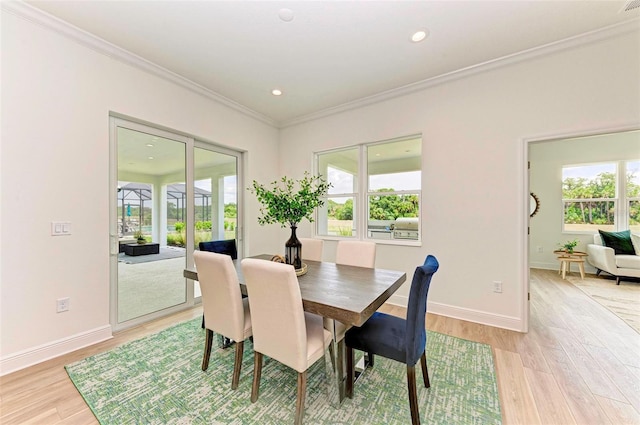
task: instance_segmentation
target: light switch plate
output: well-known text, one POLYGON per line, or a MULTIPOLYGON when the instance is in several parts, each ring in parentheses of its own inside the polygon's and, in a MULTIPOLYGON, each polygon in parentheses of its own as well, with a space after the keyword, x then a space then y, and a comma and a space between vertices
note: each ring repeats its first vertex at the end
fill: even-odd
POLYGON ((71 222, 65 221, 55 221, 51 222, 51 235, 54 236, 60 236, 71 235, 71 222))

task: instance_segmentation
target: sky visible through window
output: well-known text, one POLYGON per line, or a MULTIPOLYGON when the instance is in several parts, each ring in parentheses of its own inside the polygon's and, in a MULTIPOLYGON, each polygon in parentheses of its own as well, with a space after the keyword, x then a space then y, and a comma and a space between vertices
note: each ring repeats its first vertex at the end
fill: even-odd
MULTIPOLYGON (((235 175, 230 176, 224 176, 224 204, 237 203, 237 179, 235 175)), ((211 192, 211 179, 204 179, 202 180, 198 180, 194 182, 195 187, 211 192)))
POLYGON ((633 173, 634 177, 632 181, 637 184, 640 184, 640 161, 634 161, 632 162, 627 162, 627 173, 633 173))
MULTIPOLYGON (((411 172, 394 173, 369 176, 369 190, 374 191, 385 188, 399 191, 404 190, 419 190, 421 186, 421 171, 413 171, 411 172)), ((333 184, 328 194, 354 193, 354 175, 328 166, 328 181, 333 184)), ((348 198, 331 198, 338 203, 344 203, 348 198)))
POLYGON ((413 171, 411 172, 407 172, 379 175, 370 175, 369 190, 374 191, 385 188, 389 188, 397 191, 406 190, 419 190, 421 186, 421 171, 413 171))
POLYGON ((331 188, 329 190, 329 194, 352 193, 354 192, 354 175, 332 167, 328 167, 327 170, 328 174, 327 181, 332 184, 331 188))
MULTIPOLYGON (((567 178, 586 178, 589 180, 593 180, 600 174, 604 172, 612 173, 616 172, 616 163, 606 163, 602 164, 575 166, 563 167, 563 180, 567 178)), ((632 181, 637 184, 640 184, 640 161, 631 161, 626 163, 627 167, 627 174, 632 173, 634 177, 632 181)))
POLYGON ((588 165, 565 167, 563 167, 563 180, 570 178, 587 178, 588 180, 592 180, 596 178, 599 174, 604 173, 616 173, 616 165, 613 163, 608 163, 606 164, 588 165))

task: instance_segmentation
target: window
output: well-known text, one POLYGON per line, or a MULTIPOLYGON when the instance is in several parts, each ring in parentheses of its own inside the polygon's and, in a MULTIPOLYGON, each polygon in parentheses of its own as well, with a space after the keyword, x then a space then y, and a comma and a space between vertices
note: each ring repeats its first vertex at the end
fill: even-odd
POLYGON ((583 165, 567 166, 563 167, 562 185, 563 207, 563 232, 593 232, 599 229, 609 231, 631 229, 635 231, 640 230, 640 161, 620 161, 616 162, 583 165))
POLYGON ((635 233, 640 233, 640 161, 631 161, 626 163, 626 182, 625 180, 626 188, 628 226, 631 231, 635 233))
POLYGON ((359 162, 359 148, 351 148, 317 155, 317 164, 319 172, 331 185, 324 207, 319 210, 319 216, 316 234, 324 236, 357 236, 358 234, 354 217, 357 213, 356 205, 358 188, 359 162))
POLYGON ((318 173, 324 176, 332 186, 329 191, 325 206, 319 210, 317 224, 317 234, 321 236, 340 237, 394 241, 403 243, 420 240, 421 166, 422 160, 421 153, 422 141, 420 135, 316 154, 318 173))

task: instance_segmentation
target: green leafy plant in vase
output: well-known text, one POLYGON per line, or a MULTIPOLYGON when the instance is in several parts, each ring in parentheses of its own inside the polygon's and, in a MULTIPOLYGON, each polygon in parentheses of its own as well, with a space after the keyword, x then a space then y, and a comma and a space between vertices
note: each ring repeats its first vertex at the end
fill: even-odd
POLYGON ((575 248, 578 244, 578 239, 574 239, 574 240, 567 241, 564 243, 559 243, 560 249, 562 251, 564 251, 570 254, 573 254, 575 248))
POLYGON ((302 269, 302 245, 296 235, 297 224, 304 219, 314 222, 313 213, 316 208, 324 205, 324 198, 332 184, 326 182, 321 175, 313 176, 305 171, 303 179, 295 180, 284 176, 279 180, 271 182, 270 187, 261 184, 254 180, 251 188, 246 189, 256 195, 257 200, 262 204, 257 222, 261 225, 279 223, 282 227, 291 226, 291 236, 285 245, 285 260, 287 264, 292 264, 297 269, 302 269))

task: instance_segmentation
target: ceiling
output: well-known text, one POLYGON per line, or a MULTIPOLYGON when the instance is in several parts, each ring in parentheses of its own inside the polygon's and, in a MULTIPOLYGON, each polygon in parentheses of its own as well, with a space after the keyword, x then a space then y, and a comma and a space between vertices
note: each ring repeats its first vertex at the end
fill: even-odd
POLYGON ((625 12, 625 1, 253 1, 26 1, 31 5, 151 62, 250 110, 279 127, 300 119, 357 103, 441 76, 628 21, 640 26, 640 7, 625 12), (418 44, 410 41, 411 34, 420 29, 427 29, 429 36, 418 44), (287 22, 278 17, 283 8, 293 19, 287 22), (275 88, 282 90, 282 96, 273 96, 270 91, 275 88))

